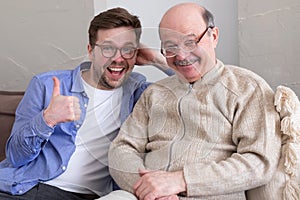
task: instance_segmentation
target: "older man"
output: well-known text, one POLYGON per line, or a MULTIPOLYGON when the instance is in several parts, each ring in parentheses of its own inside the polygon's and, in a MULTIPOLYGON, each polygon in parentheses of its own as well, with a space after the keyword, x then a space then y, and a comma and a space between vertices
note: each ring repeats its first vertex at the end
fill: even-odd
POLYGON ((183 199, 220 199, 225 200, 246 199, 245 191, 267 183, 271 178, 277 167, 281 144, 280 140, 279 117, 273 105, 273 91, 263 79, 254 73, 242 68, 224 64, 216 58, 215 49, 218 43, 219 31, 215 25, 213 15, 206 9, 194 3, 183 3, 170 8, 164 15, 160 23, 160 35, 162 52, 171 68, 176 71, 176 76, 166 78, 148 87, 137 103, 134 110, 122 127, 120 133, 112 143, 109 153, 110 172, 120 187, 135 194, 139 199, 151 200, 176 194, 183 199))

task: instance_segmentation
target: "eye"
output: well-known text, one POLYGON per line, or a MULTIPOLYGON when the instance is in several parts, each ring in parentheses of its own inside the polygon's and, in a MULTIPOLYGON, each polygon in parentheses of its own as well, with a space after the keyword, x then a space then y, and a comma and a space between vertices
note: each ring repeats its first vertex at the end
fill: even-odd
POLYGON ((164 49, 168 51, 171 50, 178 49, 178 45, 174 44, 167 44, 169 45, 165 45, 164 48, 164 49))
POLYGON ((177 45, 175 44, 168 43, 170 44, 166 44, 164 47, 165 49, 172 48, 177 48, 177 45))
POLYGON ((170 47, 165 49, 167 53, 168 52, 177 53, 178 51, 178 47, 176 46, 172 47, 170 47))
POLYGON ((112 46, 102 46, 102 51, 109 52, 114 52, 116 48, 112 46))
POLYGON ((194 48, 195 46, 195 40, 187 40, 184 42, 184 46, 187 48, 194 48))
POLYGON ((122 52, 126 54, 129 54, 133 52, 136 48, 132 47, 122 47, 122 52))

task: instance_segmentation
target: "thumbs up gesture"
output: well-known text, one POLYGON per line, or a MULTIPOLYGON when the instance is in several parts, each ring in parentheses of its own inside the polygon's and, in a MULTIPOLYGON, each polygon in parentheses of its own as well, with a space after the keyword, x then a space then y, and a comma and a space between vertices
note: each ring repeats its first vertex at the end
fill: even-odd
POLYGON ((79 100, 77 97, 71 96, 64 96, 60 94, 60 82, 58 78, 57 77, 53 77, 53 81, 54 83, 52 97, 49 106, 45 109, 44 114, 44 119, 47 124, 52 127, 59 123, 72 121, 79 120, 80 118, 81 112, 80 107, 79 100))

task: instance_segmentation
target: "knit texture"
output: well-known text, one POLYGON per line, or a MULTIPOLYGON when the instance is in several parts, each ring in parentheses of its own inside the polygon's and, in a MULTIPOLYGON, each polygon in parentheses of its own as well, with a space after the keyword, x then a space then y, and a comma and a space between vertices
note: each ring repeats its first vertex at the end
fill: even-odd
POLYGON ((225 200, 246 199, 245 191, 267 183, 272 177, 278 164, 281 143, 279 125, 280 120, 273 104, 274 94, 272 90, 263 79, 248 70, 232 66, 225 66, 222 62, 218 61, 217 65, 200 80, 192 84, 187 83, 176 76, 170 77, 151 85, 142 95, 135 107, 133 112, 123 125, 119 134, 110 147, 109 156, 109 165, 111 174, 121 188, 133 192, 132 187, 139 177, 137 172, 139 168, 170 171, 183 170, 187 188, 186 197, 181 199, 220 199, 225 200))
POLYGON ((300 200, 300 189, 299 185, 300 181, 300 104, 299 100, 294 91, 287 87, 283 86, 278 86, 275 94, 274 105, 276 106, 276 110, 280 113, 281 123, 281 131, 283 140, 280 161, 276 172, 271 181, 267 184, 253 190, 247 192, 247 196, 249 200, 265 199, 280 200, 300 200))

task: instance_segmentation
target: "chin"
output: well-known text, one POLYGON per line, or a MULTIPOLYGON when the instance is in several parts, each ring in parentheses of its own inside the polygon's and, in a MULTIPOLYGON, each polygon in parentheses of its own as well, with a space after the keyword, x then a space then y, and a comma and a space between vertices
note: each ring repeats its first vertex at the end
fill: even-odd
POLYGON ((123 85, 124 79, 123 78, 121 79, 117 80, 119 81, 114 81, 109 84, 113 89, 121 87, 123 85))

